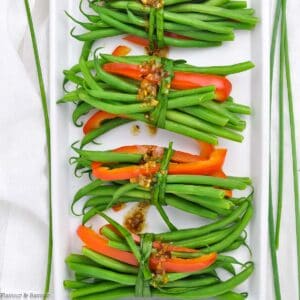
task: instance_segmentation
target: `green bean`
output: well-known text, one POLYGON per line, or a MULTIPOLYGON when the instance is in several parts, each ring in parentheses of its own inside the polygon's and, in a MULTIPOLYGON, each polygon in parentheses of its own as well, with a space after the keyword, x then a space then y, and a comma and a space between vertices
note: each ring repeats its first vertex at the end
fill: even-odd
POLYGON ((130 252, 131 250, 131 248, 126 244, 120 242, 110 241, 109 240, 108 244, 110 247, 115 248, 119 250, 130 252))
POLYGON ((225 127, 226 128, 242 132, 246 127, 246 123, 242 123, 242 122, 238 124, 233 124, 230 122, 228 122, 225 127))
POLYGON ((248 106, 231 102, 227 102, 226 100, 226 102, 221 104, 221 106, 225 107, 227 109, 231 112, 241 114, 250 115, 251 113, 251 108, 248 106))
POLYGON ((100 206, 99 206, 91 208, 88 212, 84 213, 84 215, 82 219, 82 223, 83 225, 87 223, 91 218, 98 214, 99 211, 102 211, 106 209, 106 206, 102 206, 104 205, 100 206))
POLYGON ((71 299, 77 299, 77 297, 81 297, 97 293, 109 291, 122 287, 122 285, 118 283, 110 282, 100 282, 102 283, 92 285, 92 286, 80 288, 71 292, 70 295, 71 299))
MULTIPOLYGON (((90 72, 89 68, 87 67, 85 57, 84 59, 81 55, 79 62, 80 70, 84 78, 86 83, 89 87, 93 89, 102 91, 102 88, 99 86, 90 72)), ((80 94, 84 92, 79 92, 78 95, 80 99, 80 94)))
POLYGON ((234 190, 233 189, 243 190, 247 188, 248 184, 241 180, 236 179, 232 178, 221 178, 212 176, 194 175, 168 175, 167 178, 167 183, 181 183, 203 185, 217 186, 226 189, 234 190))
POLYGON ((120 163, 124 162, 125 163, 138 163, 142 160, 142 155, 140 154, 125 153, 121 153, 110 151, 103 151, 83 150, 73 147, 71 148, 81 156, 91 161, 93 161, 105 163, 119 162, 120 163))
POLYGON ((193 202, 216 212, 223 213, 223 210, 229 210, 233 208, 234 206, 234 204, 230 201, 226 199, 218 199, 203 197, 196 196, 192 195, 188 195, 180 194, 180 198, 181 197, 186 200, 193 202))
POLYGON ((94 30, 100 29, 99 28, 99 26, 95 23, 91 22, 91 23, 82 22, 76 19, 72 16, 66 11, 65 10, 65 14, 74 22, 78 24, 84 28, 91 31, 94 30))
POLYGON ((104 54, 100 53, 102 59, 103 58, 105 61, 112 62, 128 63, 133 64, 140 64, 148 61, 152 58, 147 55, 129 56, 115 56, 108 54, 104 54))
POLYGON ((209 101, 211 102, 206 102, 199 104, 202 106, 210 110, 211 110, 220 115, 228 118, 230 122, 234 125, 238 125, 241 121, 242 120, 230 112, 225 108, 220 106, 220 105, 213 101, 209 101))
MULTIPOLYGON (((171 91, 168 96, 169 99, 177 98, 182 97, 189 96, 197 94, 201 94, 209 92, 215 91, 215 86, 211 85, 213 86, 208 86, 197 88, 192 89, 184 90, 171 91)), ((176 65, 174 65, 174 68, 176 68, 176 65)))
POLYGON ((148 112, 152 110, 154 105, 150 104, 143 103, 135 104, 111 104, 107 102, 105 102, 89 95, 81 92, 79 95, 80 100, 81 100, 100 110, 101 110, 114 114, 129 114, 143 112, 148 112))
POLYGON ((230 246, 240 235, 250 220, 253 214, 253 208, 251 204, 249 202, 249 206, 245 214, 241 220, 238 225, 232 233, 222 241, 206 249, 201 250, 205 253, 212 252, 220 252, 230 246))
MULTIPOLYGON (((220 126, 217 126, 209 123, 203 120, 198 119, 192 116, 187 115, 187 114, 175 111, 169 111, 168 110, 167 115, 168 120, 174 121, 178 122, 195 129, 199 130, 222 137, 238 142, 242 142, 244 137, 239 134, 220 126)), ((201 102, 200 105, 202 105, 209 102, 201 102)))
POLYGON ((218 216, 219 215, 212 211, 190 202, 171 195, 167 195, 165 200, 167 204, 180 210, 208 219, 217 219, 218 216))
POLYGON ((222 6, 228 2, 230 1, 228 0, 207 0, 205 3, 205 5, 220 6, 222 6))
POLYGON ((208 41, 190 40, 188 40, 173 38, 165 36, 164 38, 166 45, 171 46, 177 47, 188 48, 199 47, 197 48, 212 47, 219 46, 223 43, 216 41, 218 42, 208 41))
POLYGON ((141 13, 150 13, 150 7, 138 2, 132 1, 110 1, 109 4, 110 7, 118 9, 122 9, 127 10, 127 9, 141 13))
POLYGON ((74 298, 74 300, 97 300, 101 299, 110 300, 114 300, 126 298, 135 296, 134 289, 133 287, 123 287, 111 290, 110 290, 106 292, 98 293, 87 295, 82 297, 74 298))
POLYGON ((82 248, 82 253, 87 257, 102 267, 104 267, 111 270, 121 272, 121 273, 136 274, 138 273, 138 268, 135 267, 108 257, 101 254, 93 251, 85 247, 82 248))
POLYGON ((99 63, 100 62, 94 59, 94 64, 97 74, 98 77, 103 81, 107 83, 114 88, 128 93, 136 93, 138 92, 138 88, 134 85, 127 82, 123 80, 118 77, 108 73, 103 70, 97 63, 99 63))
POLYGON ((181 111, 188 114, 196 117, 216 125, 223 126, 224 126, 228 123, 229 119, 222 116, 210 110, 203 107, 200 107, 195 106, 191 107, 188 107, 179 109, 179 111, 181 111))
POLYGON ((231 179, 244 182, 245 184, 250 185, 252 184, 252 182, 251 178, 247 177, 241 177, 233 176, 229 176, 226 178, 231 179))
POLYGON ((101 228, 101 234, 111 241, 119 242, 123 242, 125 240, 108 227, 106 226, 105 226, 101 228))
POLYGON ((230 27, 237 30, 250 30, 254 28, 256 26, 254 25, 249 24, 234 22, 236 21, 217 21, 213 22, 208 22, 214 25, 224 26, 226 27, 230 27))
POLYGON ((101 11, 101 17, 102 21, 115 28, 114 30, 120 33, 128 33, 132 34, 145 38, 147 38, 147 34, 144 30, 140 29, 138 29, 135 27, 121 22, 116 19, 111 18, 111 17, 104 8, 99 6, 99 8, 101 11))
POLYGON ((203 102, 207 101, 212 100, 215 98, 215 94, 216 93, 213 92, 209 93, 194 95, 180 97, 174 98, 173 99, 168 101, 168 109, 172 109, 188 107, 189 106, 198 105, 203 102))
POLYGON ((187 18, 183 15, 171 12, 172 11, 174 10, 170 9, 168 10, 170 11, 165 10, 164 13, 164 19, 170 21, 177 23, 183 24, 184 25, 188 25, 201 30, 205 30, 217 33, 230 34, 232 34, 232 30, 229 28, 219 26, 211 25, 210 23, 195 19, 189 18, 187 18))
POLYGON ((102 99, 107 100, 123 102, 137 102, 137 95, 135 94, 128 94, 115 92, 95 90, 88 90, 88 92, 91 96, 102 99))
POLYGON ((160 49, 161 48, 165 45, 164 38, 164 11, 163 6, 162 8, 156 9, 156 37, 157 45, 160 49))
POLYGON ((112 203, 116 202, 119 198, 128 192, 132 190, 135 190, 138 186, 138 184, 134 183, 130 183, 123 185, 118 188, 114 194, 112 198, 112 203))
POLYGON ((247 1, 229 1, 229 2, 223 5, 223 7, 230 9, 242 9, 247 7, 247 1))
POLYGON ((116 119, 106 121, 102 123, 100 127, 92 131, 85 135, 81 141, 80 148, 82 148, 87 144, 94 140, 96 138, 113 129, 122 125, 123 125, 133 121, 131 120, 119 118, 114 118, 116 119))
POLYGON ((86 114, 91 110, 93 109, 93 107, 86 103, 82 102, 80 103, 79 103, 75 109, 72 114, 72 120, 74 125, 78 127, 81 127, 83 124, 83 122, 77 123, 78 119, 82 116, 86 114))
POLYGON ((221 241, 225 238, 232 233, 235 228, 234 226, 224 229, 198 237, 190 239, 186 239, 179 241, 174 242, 173 244, 177 246, 182 246, 190 248, 200 248, 204 247, 211 248, 208 246, 221 241))
POLYGON ((113 28, 105 29, 101 29, 88 32, 81 34, 76 35, 73 33, 75 29, 75 27, 70 31, 71 36, 80 41, 95 41, 102 38, 115 36, 118 35, 123 34, 121 33, 123 32, 113 28))
POLYGON ((190 31, 180 30, 174 30, 171 32, 191 38, 195 40, 210 41, 214 42, 233 41, 234 39, 234 33, 228 34, 220 34, 212 33, 204 31, 194 31, 188 30, 190 31))
MULTIPOLYGON (((206 287, 202 287, 198 289, 192 289, 189 291, 184 293, 178 294, 173 295, 174 298, 185 299, 199 299, 218 296, 219 295, 223 295, 224 293, 229 292, 238 285, 246 280, 253 273, 254 269, 253 263, 249 263, 243 271, 227 280, 223 282, 218 283, 206 287)), ((162 297, 168 297, 170 296, 165 294, 161 291, 157 290, 153 290, 153 296, 162 297)))
POLYGON ((181 5, 178 5, 171 8, 168 8, 168 11, 173 12, 179 13, 190 12, 198 12, 207 14, 212 15, 214 15, 230 19, 237 21, 255 25, 258 21, 259 20, 255 17, 250 16, 234 10, 218 7, 201 4, 185 4, 181 5))
POLYGON ((145 27, 147 26, 147 22, 145 20, 135 17, 135 20, 139 19, 139 22, 132 22, 132 20, 128 15, 128 14, 121 13, 115 10, 108 9, 102 6, 94 5, 92 4, 91 6, 94 10, 96 12, 100 15, 101 19, 105 22, 102 18, 103 14, 104 14, 120 21, 121 22, 129 23, 140 26, 145 27))
POLYGON ((217 139, 214 135, 208 134, 199 130, 196 130, 182 124, 178 124, 177 122, 169 121, 171 120, 166 120, 165 129, 171 131, 191 137, 198 140, 204 141, 211 144, 215 145, 219 144, 217 139))
POLYGON ((69 92, 65 93, 65 95, 57 101, 57 105, 58 104, 69 102, 74 102, 78 100, 79 100, 78 93, 78 91, 81 89, 76 89, 76 90, 69 92))
POLYGON ((246 297, 242 294, 236 293, 231 291, 224 294, 216 296, 218 300, 244 300, 246 297))
POLYGON ((80 0, 79 9, 80 11, 89 21, 94 23, 99 21, 99 16, 95 15, 91 15, 84 12, 82 6, 83 0, 80 0))
POLYGON ((228 247, 222 250, 224 251, 221 252, 228 252, 233 251, 239 248, 240 248, 240 246, 244 244, 244 239, 240 238, 242 239, 238 239, 234 242, 228 247))
POLYGON ((191 238, 206 234, 207 233, 218 230, 218 229, 223 228, 228 225, 236 221, 244 211, 248 208, 250 202, 246 201, 243 203, 228 216, 217 221, 213 223, 208 224, 198 228, 188 229, 183 229, 178 232, 169 232, 157 234, 155 235, 155 239, 158 240, 165 242, 177 241, 179 240, 191 238))
POLYGON ((134 24, 140 26, 147 27, 145 28, 149 27, 149 21, 142 18, 140 18, 135 15, 128 9, 127 8, 127 13, 128 17, 132 24, 134 24))
POLYGON ((71 206, 71 210, 74 215, 76 215, 75 210, 74 212, 74 207, 77 202, 83 197, 91 191, 101 186, 104 183, 100 180, 95 180, 90 183, 77 191, 77 192, 74 196, 73 201, 71 206))
POLYGON ((83 275, 86 275, 94 278, 108 280, 119 283, 125 285, 135 285, 136 277, 135 275, 122 274, 108 270, 98 267, 91 266, 77 263, 68 263, 68 265, 70 269, 83 275))
POLYGON ((77 263, 86 265, 97 266, 97 264, 93 261, 87 257, 83 255, 75 254, 70 254, 65 260, 66 263, 77 263))
POLYGON ((214 283, 219 282, 219 279, 215 277, 211 276, 204 276, 206 277, 201 277, 193 279, 181 280, 166 283, 163 287, 170 288, 177 288, 184 287, 182 288, 199 287, 209 285, 214 283))
POLYGON ((228 75, 243 72, 253 68, 254 64, 250 61, 246 61, 246 62, 225 66, 220 66, 200 67, 196 67, 186 64, 178 64, 174 66, 174 70, 178 71, 195 72, 207 74, 226 75, 228 75))
POLYGON ((188 194, 208 197, 215 198, 223 199, 225 195, 225 191, 214 188, 209 187, 192 185, 182 184, 167 184, 166 187, 166 192, 168 193, 181 194, 188 194))
POLYGON ((65 76, 63 84, 63 87, 65 87, 65 86, 69 81, 79 86, 83 86, 84 82, 84 79, 82 77, 78 76, 74 73, 71 71, 64 70, 63 73, 65 76))
POLYGON ((93 286, 93 284, 92 283, 80 282, 78 281, 64 280, 63 284, 64 286, 64 288, 69 289, 77 289, 93 286))

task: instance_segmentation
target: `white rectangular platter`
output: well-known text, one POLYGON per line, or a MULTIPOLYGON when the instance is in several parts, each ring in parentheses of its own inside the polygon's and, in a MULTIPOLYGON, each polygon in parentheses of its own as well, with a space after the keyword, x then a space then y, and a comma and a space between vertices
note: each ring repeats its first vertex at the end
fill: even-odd
MULTIPOLYGON (((268 88, 269 84, 268 79, 269 62, 268 58, 269 46, 269 5, 268 1, 253 0, 248 2, 250 6, 256 9, 256 14, 261 19, 256 29, 251 32, 243 31, 237 32, 235 41, 226 43, 221 47, 206 49, 171 49, 170 58, 182 58, 195 65, 226 65, 248 60, 252 60, 257 66, 254 70, 230 76, 233 86, 232 96, 240 103, 251 105, 253 112, 252 116, 247 118, 247 129, 243 134, 245 138, 242 144, 220 140, 220 145, 229 148, 224 170, 229 174, 239 176, 248 176, 252 178, 255 189, 255 214, 248 229, 249 236, 248 240, 253 252, 252 259, 255 263, 255 272, 248 282, 242 286, 241 291, 249 291, 249 300, 266 300, 267 261, 268 247, 267 223, 268 179, 268 88)), ((68 158, 73 155, 70 146, 73 142, 82 138, 82 129, 74 126, 71 121, 72 105, 56 105, 56 100, 63 95, 62 84, 62 71, 77 63, 82 44, 70 37, 69 33, 74 24, 64 15, 64 9, 75 16, 79 16, 78 7, 78 1, 54 0, 50 2, 50 102, 52 134, 53 175, 54 263, 53 281, 54 299, 61 300, 68 299, 68 295, 63 286, 63 280, 71 277, 64 262, 65 257, 71 252, 80 252, 80 243, 76 236, 76 229, 82 218, 71 216, 70 205, 74 193, 89 180, 85 177, 78 179, 73 174, 73 167, 68 164, 68 158)), ((101 145, 93 147, 100 150, 115 148, 122 145, 137 144, 156 144, 166 146, 169 141, 173 141, 175 149, 188 151, 196 153, 198 150, 195 142, 187 138, 161 130, 154 136, 150 135, 146 127, 141 124, 141 133, 136 136, 132 135, 131 124, 116 129, 101 137, 101 145)), ((167 209, 172 221, 180 228, 199 226, 201 222, 198 217, 180 212, 174 209, 167 209)), ((151 209, 148 214, 148 225, 147 230, 156 232, 167 231, 155 209, 151 209)), ((102 52, 109 53, 119 44, 127 44, 120 38, 102 39, 98 44, 104 47, 102 52)), ((111 214, 120 222, 125 212, 111 214)), ((132 54, 143 54, 143 50, 128 45, 133 48, 132 54)), ((248 254, 242 251, 238 254, 245 259, 248 254)), ((101 225, 102 220, 96 220, 101 225)))

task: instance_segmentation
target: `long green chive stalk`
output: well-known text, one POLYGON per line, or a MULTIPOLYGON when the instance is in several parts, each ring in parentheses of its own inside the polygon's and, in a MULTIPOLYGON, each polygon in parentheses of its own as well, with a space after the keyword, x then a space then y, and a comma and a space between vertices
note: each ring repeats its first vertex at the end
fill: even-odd
POLYGON ((276 250, 275 237, 275 226, 273 212, 273 201, 272 174, 272 163, 271 156, 272 158, 271 139, 271 130, 272 118, 273 88, 274 66, 277 37, 281 12, 281 5, 280 0, 278 0, 276 6, 274 18, 272 37, 271 43, 270 58, 270 95, 269 118, 269 211, 268 215, 269 227, 269 237, 271 257, 273 272, 273 281, 276 300, 280 300, 281 298, 280 282, 279 277, 278 263, 276 250))
MULTIPOLYGON (((290 126, 290 133, 292 153, 293 173, 294 197, 295 209, 296 229, 297 251, 298 273, 298 294, 300 290, 300 207, 299 184, 298 170, 297 149, 296 141, 295 124, 294 112, 293 103, 293 98, 291 78, 290 61, 289 56, 288 31, 286 20, 285 17, 285 23, 283 28, 284 32, 284 40, 283 40, 285 51, 284 55, 285 63, 286 81, 287 85, 288 103, 288 107, 290 126)), ((283 0, 283 14, 286 15, 286 0, 283 0)))
POLYGON ((49 228, 48 239, 48 251, 47 266, 46 277, 45 281, 44 294, 43 298, 46 299, 49 291, 50 282, 51 278, 52 256, 52 248, 53 244, 52 231, 52 195, 51 190, 52 190, 51 167, 51 150, 50 129, 50 125, 45 87, 42 72, 38 49, 32 17, 30 8, 28 0, 24 0, 27 18, 31 36, 32 44, 34 55, 38 79, 40 90, 40 94, 43 112, 44 118, 45 129, 47 149, 48 173, 48 185, 49 217, 48 223, 49 228))

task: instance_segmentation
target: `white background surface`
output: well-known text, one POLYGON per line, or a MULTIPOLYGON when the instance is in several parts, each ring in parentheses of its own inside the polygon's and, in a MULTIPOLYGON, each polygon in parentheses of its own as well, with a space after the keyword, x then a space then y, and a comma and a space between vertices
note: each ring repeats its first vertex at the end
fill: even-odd
MULTIPOLYGON (((23 1, 17 0, 2 0, 0 14, 0 88, 1 94, 0 117, 0 264, 0 293, 41 293, 43 288, 46 261, 47 237, 47 189, 45 143, 43 120, 32 50, 27 27, 27 23, 23 1)), ((281 245, 278 255, 279 257, 283 299, 297 299, 297 289, 296 256, 295 245, 293 197, 290 157, 289 131, 286 129, 286 179, 284 193, 284 204, 282 224, 281 245)), ((299 35, 300 21, 299 17, 300 7, 300 2, 296 0, 289 0, 288 5, 288 13, 292 76, 293 80, 297 135, 299 141, 300 109, 299 98, 300 100, 299 35)), ((48 72, 48 1, 32 1, 32 7, 44 74, 47 83, 48 72)), ((272 273, 270 268, 266 275, 269 279, 269 287, 270 295, 267 299, 272 299, 272 273)), ((273 126, 275 136, 278 128, 273 126)), ((275 155, 277 148, 274 144, 275 155)))

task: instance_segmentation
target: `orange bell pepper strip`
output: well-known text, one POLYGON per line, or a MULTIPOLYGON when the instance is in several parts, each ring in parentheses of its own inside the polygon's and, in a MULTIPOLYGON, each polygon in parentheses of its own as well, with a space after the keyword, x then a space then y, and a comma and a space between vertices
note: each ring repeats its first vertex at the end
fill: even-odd
POLYGON ((168 174, 173 175, 180 174, 193 175, 210 175, 218 171, 222 168, 226 156, 227 150, 225 149, 215 149, 209 158, 210 159, 198 161, 190 163, 170 163, 169 165, 168 174))
POLYGON ((124 45, 120 45, 116 47, 112 53, 112 55, 117 56, 125 56, 131 52, 131 48, 128 47, 124 45))
POLYGON ((105 239, 99 235, 91 229, 82 225, 80 226, 79 226, 77 230, 77 234, 82 241, 86 246, 88 248, 94 251, 102 254, 109 257, 113 258, 117 260, 131 265, 138 266, 138 262, 134 255, 132 253, 114 248, 108 245, 108 240, 105 239))
MULTIPOLYGON (((231 82, 227 78, 223 76, 216 75, 210 74, 204 74, 188 72, 174 71, 174 76, 171 82, 171 88, 179 90, 190 89, 207 86, 214 85, 216 88, 215 95, 216 93, 216 100, 221 101, 227 100, 231 92, 232 88, 231 82)), ((111 62, 113 63, 107 63, 103 65, 103 69, 107 72, 113 74, 128 77, 132 79, 138 80, 142 80, 146 76, 148 71, 144 68, 139 65, 111 62)), ((153 83, 157 83, 157 79, 152 80, 150 76, 146 78, 153 83)))
POLYGON ((118 117, 118 115, 113 114, 103 111, 98 111, 88 119, 83 128, 84 135, 85 134, 86 134, 93 130, 98 128, 100 127, 102 122, 106 120, 113 119, 118 117))
MULTIPOLYGON (((199 251, 191 248, 190 248, 172 245, 173 244, 162 243, 158 241, 153 241, 152 246, 155 249, 159 250, 163 249, 168 252, 178 252, 191 253, 195 253, 199 251)), ((107 228, 108 228, 118 235, 121 236, 120 232, 111 224, 106 224, 100 228, 99 232, 102 233, 102 229, 106 227, 107 228)), ((140 240, 140 236, 134 233, 131 233, 132 237, 137 244, 139 244, 141 239, 140 240)))
MULTIPOLYGON (((149 264, 151 270, 163 270, 167 272, 189 272, 198 271, 208 267, 216 261, 217 255, 216 253, 211 253, 197 258, 188 259, 174 258, 163 258, 157 257, 153 255, 150 257, 149 264)), ((78 235, 87 248, 99 253, 117 260, 134 266, 138 266, 138 262, 134 255, 130 252, 125 251, 114 248, 108 245, 108 241, 99 235, 91 229, 81 225, 77 230, 78 235)))
POLYGON ((200 147, 200 157, 204 159, 208 159, 213 151, 214 151, 215 148, 214 145, 210 144, 206 142, 200 141, 198 141, 198 143, 200 147))
POLYGON ((176 258, 163 258, 152 256, 151 255, 150 262, 150 269, 155 270, 160 269, 158 270, 163 270, 167 272, 192 272, 199 271, 208 267, 214 263, 216 261, 217 257, 217 253, 214 252, 212 253, 195 258, 188 259, 176 258))
POLYGON ((149 176, 152 174, 154 174, 159 171, 159 164, 152 164, 147 163, 140 165, 136 165, 118 168, 110 169, 108 167, 102 166, 95 167, 95 165, 92 165, 92 172, 93 176, 99 179, 107 181, 120 180, 124 180, 134 178, 136 178, 140 176, 149 176))
MULTIPOLYGON (((150 162, 140 165, 134 165, 125 167, 110 169, 104 166, 99 162, 95 162, 91 164, 93 176, 99 179, 108 181, 119 180, 124 180, 134 178, 141 176, 149 176, 158 172, 160 168, 160 164, 152 162, 150 162)), ((226 149, 216 149, 211 155, 209 159, 205 160, 200 160, 192 162, 186 163, 175 163, 171 162, 168 170, 168 174, 173 175, 179 174, 192 175, 209 175, 218 171, 222 168, 225 158, 227 151, 226 149)))
POLYGON ((149 46, 149 40, 144 38, 139 37, 134 35, 128 35, 124 37, 123 36, 123 40, 125 40, 138 45, 140 46, 147 47, 149 46))
MULTIPOLYGON (((162 147, 157 146, 153 145, 133 145, 129 146, 125 146, 112 150, 114 152, 129 153, 133 153, 140 154, 144 155, 151 152, 152 157, 156 158, 160 158, 162 157, 164 152, 164 148, 162 147)), ((186 152, 178 151, 174 151, 173 155, 172 156, 171 161, 176 162, 184 163, 197 161, 202 160, 202 156, 200 155, 194 155, 186 152)))

